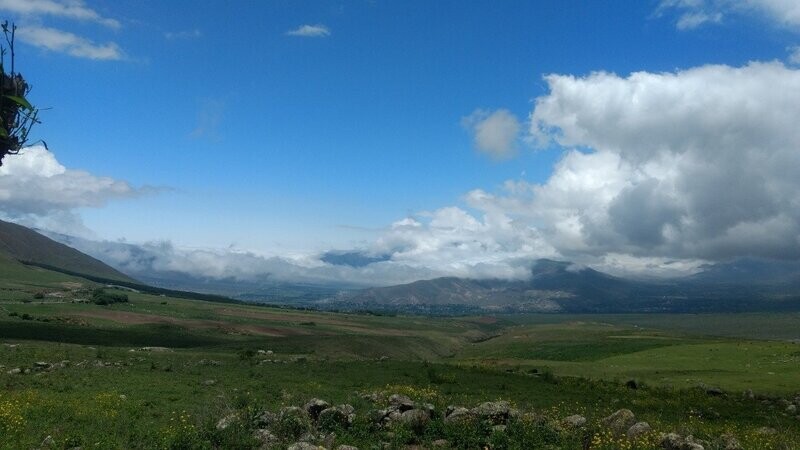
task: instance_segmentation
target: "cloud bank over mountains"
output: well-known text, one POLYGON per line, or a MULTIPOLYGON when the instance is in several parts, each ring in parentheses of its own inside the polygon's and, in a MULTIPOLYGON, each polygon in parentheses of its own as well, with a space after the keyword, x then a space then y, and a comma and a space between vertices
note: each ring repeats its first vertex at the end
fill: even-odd
MULTIPOLYGON (((265 257, 243 251, 178 249, 168 244, 95 243, 95 248, 80 248, 125 270, 135 264, 210 277, 252 279, 268 276, 281 280, 389 284, 447 275, 482 278, 526 278, 532 260, 540 258, 565 259, 617 274, 675 275, 691 273, 704 263, 747 257, 800 260, 800 126, 800 71, 778 62, 753 62, 743 66, 709 65, 667 73, 638 72, 623 76, 601 71, 582 76, 552 74, 545 78, 549 92, 536 100, 528 122, 528 138, 542 146, 558 145, 564 152, 548 180, 540 184, 509 179, 497 192, 478 188, 465 194, 463 204, 421 213, 394 222, 376 241, 352 252, 364 255, 365 264, 347 264, 320 254, 294 258, 265 257)), ((0 208, 17 217, 64 213, 143 193, 124 182, 64 168, 48 151, 37 147, 16 158, 10 158, 0 171, 0 208)))

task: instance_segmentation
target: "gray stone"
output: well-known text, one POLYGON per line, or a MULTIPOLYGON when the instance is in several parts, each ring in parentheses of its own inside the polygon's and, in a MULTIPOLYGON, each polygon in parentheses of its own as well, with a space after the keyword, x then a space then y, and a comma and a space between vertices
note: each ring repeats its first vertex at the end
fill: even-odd
POLYGON ((627 438, 632 440, 637 438, 652 431, 651 426, 646 422, 637 422, 629 428, 626 434, 627 438))
POLYGON ((320 399, 314 398, 305 404, 303 408, 306 412, 313 420, 317 420, 317 419, 322 411, 327 409, 330 407, 329 403, 325 401, 320 399))
POLYGON ((620 409, 602 420, 601 423, 615 434, 622 435, 626 433, 628 429, 636 423, 635 416, 632 411, 625 409, 620 409))
POLYGON ((325 450, 325 448, 320 446, 315 445, 307 442, 298 442, 293 444, 288 447, 288 450, 325 450))
POLYGON ((435 440, 431 443, 432 447, 437 448, 446 448, 450 446, 449 442, 447 440, 443 439, 439 439, 435 440))
POLYGON ((347 445, 338 445, 340 446, 336 447, 336 450, 359 450, 358 447, 347 445))
POLYGON ((216 427, 217 430, 224 430, 238 420, 237 414, 231 413, 222 418, 217 422, 216 427))
POLYGON ((12 375, 21 374, 22 372, 23 371, 19 368, 14 368, 8 371, 7 370, 7 374, 12 375))
POLYGON ((508 402, 504 401, 500 401, 496 402, 485 402, 469 411, 474 416, 481 420, 489 422, 494 425, 505 424, 513 414, 508 402))
POLYGON ((420 409, 411 409, 413 410, 408 410, 402 413, 400 418, 400 422, 407 425, 416 432, 420 433, 425 429, 430 421, 430 417, 427 411, 420 409))
POLYGON ((567 417, 562 420, 562 425, 568 428, 576 428, 584 426, 588 420, 586 418, 580 415, 572 415, 567 417))
POLYGON ((459 407, 448 407, 448 412, 445 419, 445 423, 451 423, 471 420, 473 416, 468 408, 459 407))
POLYGON ((281 440, 268 429, 257 429, 254 433, 254 438, 259 441, 261 445, 261 449, 277 448, 281 440))
POLYGON ((395 407, 402 412, 413 409, 415 407, 415 403, 408 397, 403 395, 395 394, 389 397, 389 404, 395 407))

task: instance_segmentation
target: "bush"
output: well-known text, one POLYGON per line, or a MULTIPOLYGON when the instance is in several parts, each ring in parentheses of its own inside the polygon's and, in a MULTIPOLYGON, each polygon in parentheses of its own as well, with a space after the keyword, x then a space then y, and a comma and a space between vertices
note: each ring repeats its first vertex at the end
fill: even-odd
POLYGON ((34 299, 42 299, 46 296, 45 295, 43 292, 39 291, 40 292, 36 292, 33 296, 34 299))
POLYGON ((107 292, 101 288, 97 288, 92 293, 92 302, 98 305, 108 305, 116 303, 125 303, 129 301, 126 294, 111 292, 107 292))

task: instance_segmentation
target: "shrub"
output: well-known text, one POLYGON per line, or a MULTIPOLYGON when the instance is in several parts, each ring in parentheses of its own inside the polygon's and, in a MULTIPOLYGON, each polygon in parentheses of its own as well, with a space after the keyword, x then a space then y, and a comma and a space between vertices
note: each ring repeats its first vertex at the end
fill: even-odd
POLYGON ((120 293, 108 292, 101 288, 97 288, 92 293, 92 302, 98 305, 108 305, 116 303, 124 303, 128 302, 128 295, 120 293))

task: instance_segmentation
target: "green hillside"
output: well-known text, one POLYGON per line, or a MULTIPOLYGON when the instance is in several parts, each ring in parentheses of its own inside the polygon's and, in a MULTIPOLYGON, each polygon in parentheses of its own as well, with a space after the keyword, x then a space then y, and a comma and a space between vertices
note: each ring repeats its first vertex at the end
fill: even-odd
POLYGON ((38 265, 72 273, 82 274, 115 281, 136 282, 133 279, 103 263, 70 247, 66 246, 23 226, 3 221, 0 221, 0 256, 27 264, 38 265))

